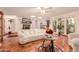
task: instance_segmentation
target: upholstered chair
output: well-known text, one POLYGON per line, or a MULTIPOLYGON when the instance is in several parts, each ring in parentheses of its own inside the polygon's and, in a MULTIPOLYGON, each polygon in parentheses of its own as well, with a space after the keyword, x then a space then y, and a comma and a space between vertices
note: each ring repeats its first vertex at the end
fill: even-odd
POLYGON ((68 37, 68 42, 71 47, 72 47, 74 53, 75 52, 79 52, 79 34, 73 33, 71 34, 69 34, 68 37))

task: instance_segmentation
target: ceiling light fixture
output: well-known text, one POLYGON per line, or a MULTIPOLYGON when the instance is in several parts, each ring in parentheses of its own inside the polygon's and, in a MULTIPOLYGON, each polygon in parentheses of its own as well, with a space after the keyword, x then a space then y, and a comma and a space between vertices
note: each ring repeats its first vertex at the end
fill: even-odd
POLYGON ((41 14, 45 14, 47 12, 45 10, 41 10, 41 14))

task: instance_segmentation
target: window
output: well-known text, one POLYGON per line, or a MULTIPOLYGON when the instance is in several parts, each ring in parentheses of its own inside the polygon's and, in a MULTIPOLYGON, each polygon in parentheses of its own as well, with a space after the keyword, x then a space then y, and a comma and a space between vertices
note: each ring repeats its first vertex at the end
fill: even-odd
POLYGON ((56 33, 57 25, 57 21, 55 19, 53 22, 53 29, 56 33))
POLYGON ((68 18, 67 21, 67 34, 75 32, 75 22, 74 18, 68 18))
POLYGON ((58 18, 58 23, 57 27, 59 35, 60 34, 64 34, 64 22, 63 18, 58 18))

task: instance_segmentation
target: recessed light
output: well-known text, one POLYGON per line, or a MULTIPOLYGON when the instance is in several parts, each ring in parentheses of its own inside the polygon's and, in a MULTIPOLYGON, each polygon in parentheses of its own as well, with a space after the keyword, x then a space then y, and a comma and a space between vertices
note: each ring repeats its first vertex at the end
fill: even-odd
POLYGON ((41 10, 41 7, 37 7, 37 9, 41 10))
POLYGON ((33 15, 32 17, 31 15, 32 18, 37 17, 33 15))
POLYGON ((50 7, 45 7, 43 8, 48 9, 50 7))
POLYGON ((42 19, 42 17, 37 17, 40 19, 42 19))

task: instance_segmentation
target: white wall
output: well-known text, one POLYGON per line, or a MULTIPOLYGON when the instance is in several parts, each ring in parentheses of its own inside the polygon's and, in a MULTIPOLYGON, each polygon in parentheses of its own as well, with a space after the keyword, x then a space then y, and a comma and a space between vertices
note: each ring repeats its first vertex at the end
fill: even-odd
MULTIPOLYGON (((18 17, 14 15, 6 15, 4 16, 5 24, 5 33, 8 33, 9 32, 9 28, 7 27, 11 26, 11 30, 10 31, 14 32, 18 32, 22 30, 22 25, 21 21, 22 23, 22 18, 18 17), (11 25, 8 20, 11 20, 9 19, 14 19, 12 20, 14 21, 11 25)), ((45 21, 47 21, 43 19, 33 18, 32 17, 31 22, 32 20, 31 29, 40 29, 40 22, 44 22, 42 23, 46 24, 45 21)))
POLYGON ((11 30, 10 31, 15 32, 19 31, 20 29, 20 22, 18 17, 14 15, 6 15, 4 16, 5 24, 5 33, 9 32, 9 28, 8 30, 8 27, 11 26, 11 30), (8 20, 11 20, 9 19, 13 19, 13 23, 11 25, 8 20))
MULTIPOLYGON (((21 30, 22 30, 21 27, 21 22, 20 18, 14 15, 6 15, 4 16, 5 24, 5 30, 6 34, 9 30, 8 29, 9 23, 8 22, 8 18, 14 19, 14 24, 12 25, 12 29, 10 29, 14 32, 17 32, 21 30)), ((61 17, 65 18, 69 17, 73 17, 75 20, 75 28, 76 32, 74 33, 79 33, 79 11, 75 11, 75 12, 68 13, 57 16, 52 17, 51 21, 52 20, 57 19, 57 18, 61 17)), ((32 23, 33 22, 31 26, 31 28, 37 28, 40 29, 40 23, 41 21, 45 21, 46 19, 39 20, 41 19, 39 19, 32 19, 32 23), (36 21, 36 20, 37 20, 37 24, 36 21), (37 27, 35 27, 35 26, 36 26, 37 27)), ((50 26, 52 29, 52 21, 51 22, 51 26, 50 26)))
POLYGON ((44 18, 40 19, 36 18, 32 18, 31 21, 32 21, 31 28, 32 29, 40 29, 40 23, 42 22, 44 26, 46 24, 46 20, 48 20, 44 18))

